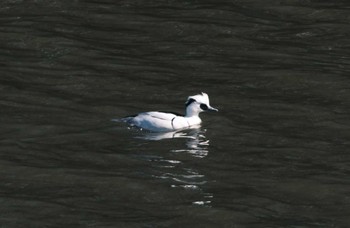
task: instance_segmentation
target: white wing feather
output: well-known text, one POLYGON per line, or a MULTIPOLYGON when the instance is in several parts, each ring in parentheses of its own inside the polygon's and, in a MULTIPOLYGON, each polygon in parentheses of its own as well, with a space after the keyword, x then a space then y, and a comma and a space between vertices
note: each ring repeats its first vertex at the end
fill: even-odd
POLYGON ((139 127, 140 127, 153 131, 168 131, 173 129, 172 123, 172 119, 177 116, 176 115, 171 113, 165 113, 159 112, 153 111, 155 112, 146 112, 138 114, 136 117, 132 118, 131 123, 139 127))

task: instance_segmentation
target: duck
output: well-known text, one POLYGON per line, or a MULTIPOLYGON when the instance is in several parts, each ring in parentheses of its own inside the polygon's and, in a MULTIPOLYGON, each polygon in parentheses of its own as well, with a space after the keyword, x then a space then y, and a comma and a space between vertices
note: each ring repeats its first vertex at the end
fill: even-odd
POLYGON ((185 103, 186 110, 185 111, 185 115, 183 115, 173 112, 152 111, 139 113, 139 114, 123 118, 122 121, 127 122, 129 125, 138 127, 142 130, 144 129, 153 132, 168 132, 177 131, 198 126, 202 123, 202 121, 199 116, 200 113, 205 112, 218 112, 218 109, 212 107, 209 102, 209 98, 206 93, 202 92, 201 94, 194 95, 188 97, 185 103))

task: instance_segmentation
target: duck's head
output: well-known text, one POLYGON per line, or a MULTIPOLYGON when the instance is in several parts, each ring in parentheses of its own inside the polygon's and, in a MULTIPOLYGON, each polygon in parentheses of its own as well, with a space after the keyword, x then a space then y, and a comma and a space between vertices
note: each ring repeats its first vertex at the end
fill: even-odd
POLYGON ((186 106, 186 117, 196 116, 200 115, 198 114, 205 111, 213 111, 218 112, 218 109, 211 107, 209 103, 209 98, 207 94, 202 92, 202 93, 197 95, 191 96, 189 96, 185 104, 186 106))

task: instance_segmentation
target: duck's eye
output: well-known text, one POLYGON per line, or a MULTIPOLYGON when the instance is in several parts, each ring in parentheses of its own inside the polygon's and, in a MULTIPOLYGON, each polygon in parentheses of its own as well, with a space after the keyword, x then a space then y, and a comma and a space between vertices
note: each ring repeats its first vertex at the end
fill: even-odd
POLYGON ((200 104, 200 108, 205 111, 206 110, 208 110, 208 106, 205 104, 200 104))

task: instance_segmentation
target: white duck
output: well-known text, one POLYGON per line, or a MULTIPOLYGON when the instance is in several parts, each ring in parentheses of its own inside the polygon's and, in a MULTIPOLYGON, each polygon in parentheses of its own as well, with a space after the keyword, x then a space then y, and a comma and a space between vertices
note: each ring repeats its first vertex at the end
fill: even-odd
POLYGON ((206 111, 213 111, 217 112, 218 109, 211 107, 209 103, 209 98, 207 94, 202 92, 203 93, 193 96, 189 96, 185 104, 186 106, 186 112, 185 116, 176 113, 168 112, 153 111, 140 113, 134 116, 129 116, 122 119, 124 121, 132 125, 137 127, 155 132, 166 132, 175 131, 187 128, 190 128, 197 125, 200 125, 202 121, 199 116, 199 113, 206 111))

